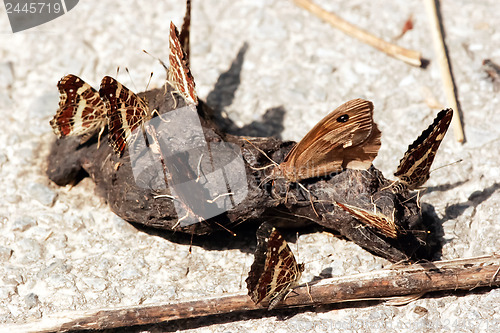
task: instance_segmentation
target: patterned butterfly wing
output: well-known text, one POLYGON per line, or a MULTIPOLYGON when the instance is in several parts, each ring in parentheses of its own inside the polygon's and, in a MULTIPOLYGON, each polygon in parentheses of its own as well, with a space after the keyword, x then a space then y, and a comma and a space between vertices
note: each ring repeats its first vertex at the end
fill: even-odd
POLYGON ((361 208, 346 204, 336 202, 336 204, 344 210, 349 213, 359 221, 365 224, 374 228, 379 232, 385 236, 391 238, 396 239, 398 236, 398 229, 393 219, 390 218, 378 212, 370 212, 361 208))
POLYGON ((399 178, 401 183, 408 189, 416 189, 422 186, 428 179, 430 175, 430 168, 440 144, 446 133, 452 119, 453 113, 453 109, 446 109, 439 112, 433 123, 411 144, 401 160, 397 170, 394 175, 399 178))
POLYGON ((246 280, 249 295, 255 304, 259 304, 263 302, 268 302, 268 309, 274 308, 298 282, 304 269, 304 265, 297 263, 295 257, 283 237, 274 227, 267 223, 263 223, 259 228, 257 232, 257 248, 255 254, 255 258, 248 277, 246 280))
POLYGON ((345 168, 360 169, 366 169, 370 167, 371 163, 378 153, 381 144, 380 140, 381 134, 373 120, 373 105, 369 100, 355 99, 344 103, 324 118, 312 129, 304 137, 289 153, 280 167, 283 174, 289 181, 297 181, 308 178, 326 175, 340 171, 345 168))
POLYGON ((77 76, 70 74, 61 79, 57 84, 60 94, 60 98, 59 107, 54 118, 49 122, 58 137, 83 135, 82 139, 82 143, 88 139, 97 131, 102 131, 106 124, 106 108, 97 91, 77 76))
POLYGON ((174 88, 175 92, 182 96, 188 105, 197 105, 198 101, 195 89, 195 84, 194 79, 189 68, 189 58, 183 50, 181 43, 179 39, 179 34, 175 26, 172 22, 170 25, 170 36, 169 41, 170 45, 169 64, 167 79, 168 83, 174 88))
POLYGON ((141 98, 117 81, 111 77, 105 76, 102 80, 99 93, 101 97, 107 105, 108 129, 109 142, 113 148, 118 154, 122 155, 127 144, 131 137, 134 130, 145 121, 149 119, 151 115, 146 101, 141 98))

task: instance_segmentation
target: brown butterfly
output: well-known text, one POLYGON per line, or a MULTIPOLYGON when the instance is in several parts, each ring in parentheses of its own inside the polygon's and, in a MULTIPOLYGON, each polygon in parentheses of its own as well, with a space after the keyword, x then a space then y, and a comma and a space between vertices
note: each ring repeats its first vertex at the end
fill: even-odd
MULTIPOLYGON (((111 77, 105 76, 101 83, 100 93, 101 97, 106 103, 108 110, 107 117, 108 119, 109 141, 111 145, 117 153, 123 154, 124 150, 131 138, 134 130, 152 118, 155 111, 150 109, 146 100, 138 96, 126 87, 111 77)), ((169 59, 168 80, 173 87, 176 93, 180 94, 186 101, 188 105, 196 105, 198 102, 195 90, 194 80, 187 64, 186 55, 183 51, 182 46, 179 40, 179 34, 175 25, 171 22, 170 29, 170 50, 169 59)))
MULTIPOLYGON (((195 83, 189 67, 189 55, 185 52, 181 43, 188 44, 189 42, 189 24, 183 27, 183 32, 184 36, 181 42, 176 26, 171 21, 170 28, 170 35, 169 40, 170 46, 169 65, 167 81, 181 97, 182 96, 188 105, 197 105, 198 101, 195 89, 195 83)), ((186 16, 190 13, 187 11, 186 16)))
POLYGON ((377 211, 371 212, 361 208, 346 204, 343 204, 339 202, 335 203, 344 210, 349 213, 353 216, 359 221, 365 224, 374 228, 379 232, 385 236, 391 238, 396 239, 398 236, 398 229, 393 219, 377 211))
POLYGON ((283 177, 292 182, 297 182, 308 178, 324 176, 332 173, 339 172, 346 168, 357 169, 368 169, 376 156, 381 144, 380 138, 381 134, 373 120, 373 103, 362 99, 354 99, 343 104, 326 116, 295 145, 278 167, 273 170, 273 175, 283 177))
POLYGON ((453 109, 446 109, 439 112, 433 123, 411 144, 401 160, 397 170, 394 175, 399 178, 400 183, 410 190, 416 189, 422 186, 428 179, 430 175, 430 168, 440 144, 446 133, 452 119, 453 113, 453 109))
POLYGON ((122 155, 128 142, 129 142, 133 134, 134 130, 152 117, 152 112, 149 108, 146 100, 138 96, 126 87, 110 76, 106 76, 102 79, 99 93, 102 99, 104 100, 108 110, 107 116, 108 120, 108 135, 109 141, 116 153, 122 155))
POLYGON ((282 236, 275 227, 266 222, 259 227, 257 234, 257 248, 255 254, 255 258, 248 277, 246 281, 249 295, 255 304, 268 303, 268 309, 271 310, 286 296, 291 289, 297 285, 304 270, 304 264, 298 264, 291 250, 282 236))
POLYGON ((99 139, 106 125, 106 108, 97 91, 76 75, 70 74, 62 78, 57 84, 60 94, 59 108, 50 123, 55 133, 58 137, 73 136, 82 136, 81 141, 82 145, 99 130, 99 139))

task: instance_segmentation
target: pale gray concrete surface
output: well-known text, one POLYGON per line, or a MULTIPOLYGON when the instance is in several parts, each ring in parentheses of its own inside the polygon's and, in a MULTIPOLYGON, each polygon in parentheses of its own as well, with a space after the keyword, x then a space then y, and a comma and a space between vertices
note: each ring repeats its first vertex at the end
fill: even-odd
MULTIPOLYGON (((194 247, 190 256, 188 246, 142 232, 115 216, 104 200, 94 194, 95 184, 88 178, 73 187, 59 188, 45 177, 47 151, 55 138, 48 124, 59 103, 56 83, 64 74, 75 73, 97 88, 103 75, 116 76, 116 68, 129 67, 134 83, 122 69, 116 78, 134 91, 143 91, 153 70, 153 87, 162 85, 165 72, 155 59, 144 54, 143 49, 160 58, 168 60, 168 28, 170 19, 180 27, 184 13, 183 1, 82 1, 69 13, 42 26, 12 35, 4 9, 0 18, 0 323, 20 323, 68 309, 83 309, 189 299, 245 291, 244 281, 253 257, 249 251, 253 240, 220 251, 194 247)), ((238 0, 232 1, 194 0, 192 24, 192 69, 200 98, 206 99, 221 73, 227 70, 245 41, 248 45, 235 98, 224 110, 240 127, 261 118, 267 109, 282 106, 285 110, 283 138, 297 140, 334 107, 357 96, 369 99, 375 103, 375 118, 382 132, 382 148, 374 163, 389 179, 408 145, 430 124, 438 110, 429 108, 426 102, 433 98, 442 104, 446 103, 422 1, 315 1, 325 8, 387 40, 397 37, 408 15, 413 14, 415 28, 398 41, 400 45, 421 51, 432 62, 426 70, 409 66, 356 41, 294 5, 291 0, 238 0)), ((500 63, 500 1, 442 0, 442 12, 461 106, 467 142, 462 145, 453 140, 452 130, 446 135, 434 163, 435 168, 460 159, 464 161, 433 172, 427 184, 431 190, 421 200, 433 206, 444 227, 443 259, 477 256, 499 251, 500 99, 480 65, 484 57, 500 63)), ((262 318, 232 316, 228 322, 201 320, 192 325, 171 327, 199 332, 233 332, 254 330, 279 332, 376 331, 500 331, 500 290, 477 293, 444 293, 400 307, 381 305, 343 305, 330 310, 305 311, 283 320, 273 316, 262 318)), ((390 264, 353 244, 326 234, 309 234, 298 237, 299 258, 307 264, 302 281, 307 281, 330 267, 334 276, 369 271, 390 264)))

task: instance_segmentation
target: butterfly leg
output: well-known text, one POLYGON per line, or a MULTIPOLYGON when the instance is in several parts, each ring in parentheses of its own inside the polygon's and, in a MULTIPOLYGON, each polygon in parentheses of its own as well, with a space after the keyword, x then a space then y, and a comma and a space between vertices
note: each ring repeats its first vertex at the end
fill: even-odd
POLYGON ((216 198, 209 200, 205 200, 209 203, 214 203, 214 202, 222 197, 227 196, 232 196, 235 194, 230 192, 228 193, 220 194, 215 197, 216 198))
POLYGON ((258 167, 260 168, 253 167, 249 165, 249 167, 253 170, 258 171, 260 170, 264 170, 270 167, 275 166, 274 164, 272 164, 262 167, 258 167))
POLYGON ((164 194, 162 195, 157 195, 153 197, 154 199, 161 198, 168 198, 173 200, 177 199, 175 197, 170 195, 164 194))
POLYGON ((103 134, 105 128, 106 127, 102 126, 99 132, 98 137, 98 142, 97 149, 99 149, 100 145, 100 139, 102 134, 103 134))
POLYGON ((423 192, 423 189, 419 189, 415 190, 417 191, 417 206, 420 210, 421 209, 420 200, 420 194, 422 190, 423 192))
MULTIPOLYGON (((201 168, 201 164, 204 153, 203 152, 200 156, 200 157, 197 167, 197 177, 195 181, 197 184, 200 180, 202 172, 203 173, 201 168)), ((205 178, 207 177, 204 174, 205 178)))
POLYGON ((399 181, 397 180, 393 181, 392 182, 392 183, 387 186, 382 188, 382 189, 379 190, 381 191, 394 187, 395 187, 395 190, 392 190, 393 193, 399 193, 398 187, 399 183, 399 181))
POLYGON ((311 303, 314 303, 314 300, 310 292, 310 286, 306 281, 307 293, 310 299, 311 303))
POLYGON ((309 194, 309 198, 312 208, 314 212, 317 217, 320 217, 317 211, 316 211, 312 197, 311 191, 310 191, 303 185, 299 182, 298 181, 298 185, 303 189, 309 194))
POLYGON ((177 227, 180 223, 182 220, 186 219, 189 215, 189 210, 188 212, 187 210, 186 215, 185 214, 182 218, 178 219, 178 220, 171 229, 173 229, 177 228, 177 227))
POLYGON ((271 310, 275 308, 281 301, 285 299, 292 290, 289 290, 288 287, 271 299, 268 306, 268 310, 271 310))

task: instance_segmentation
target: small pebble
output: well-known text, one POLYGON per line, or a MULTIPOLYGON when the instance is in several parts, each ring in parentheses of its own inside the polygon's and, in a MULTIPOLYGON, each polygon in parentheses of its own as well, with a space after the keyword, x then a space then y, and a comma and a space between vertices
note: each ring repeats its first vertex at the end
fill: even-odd
POLYGON ((34 217, 24 216, 17 219, 13 222, 11 230, 14 231, 18 231, 23 232, 36 225, 36 221, 34 217))
POLYGON ((0 88, 1 86, 3 90, 4 89, 8 87, 11 87, 14 82, 14 65, 12 61, 8 61, 0 63, 0 77, 2 77, 2 79, 0 83, 0 88))
POLYGON ((6 156, 4 153, 0 153, 0 167, 5 164, 8 160, 7 154, 6 156))
POLYGON ((31 309, 36 306, 39 302, 38 296, 37 295, 33 293, 30 293, 24 297, 24 300, 28 308, 31 309))
POLYGON ((83 283, 94 291, 104 291, 107 287, 107 282, 106 280, 102 278, 88 277, 82 277, 82 279, 83 283))
POLYGON ((19 247, 15 252, 18 256, 22 256, 21 261, 24 263, 28 263, 37 261, 42 258, 42 246, 34 239, 27 238, 19 241, 15 244, 19 247))
POLYGON ((6 261, 9 260, 13 252, 14 251, 10 248, 2 246, 0 246, 0 260, 6 261))
POLYGON ((125 269, 125 270, 121 272, 120 277, 121 279, 128 280, 135 280, 141 278, 142 275, 141 274, 138 270, 133 268, 128 268, 130 269, 125 269))
POLYGON ((28 185, 28 191, 31 196, 36 200, 42 204, 50 207, 54 205, 57 195, 58 194, 45 185, 37 183, 32 183, 28 185))

